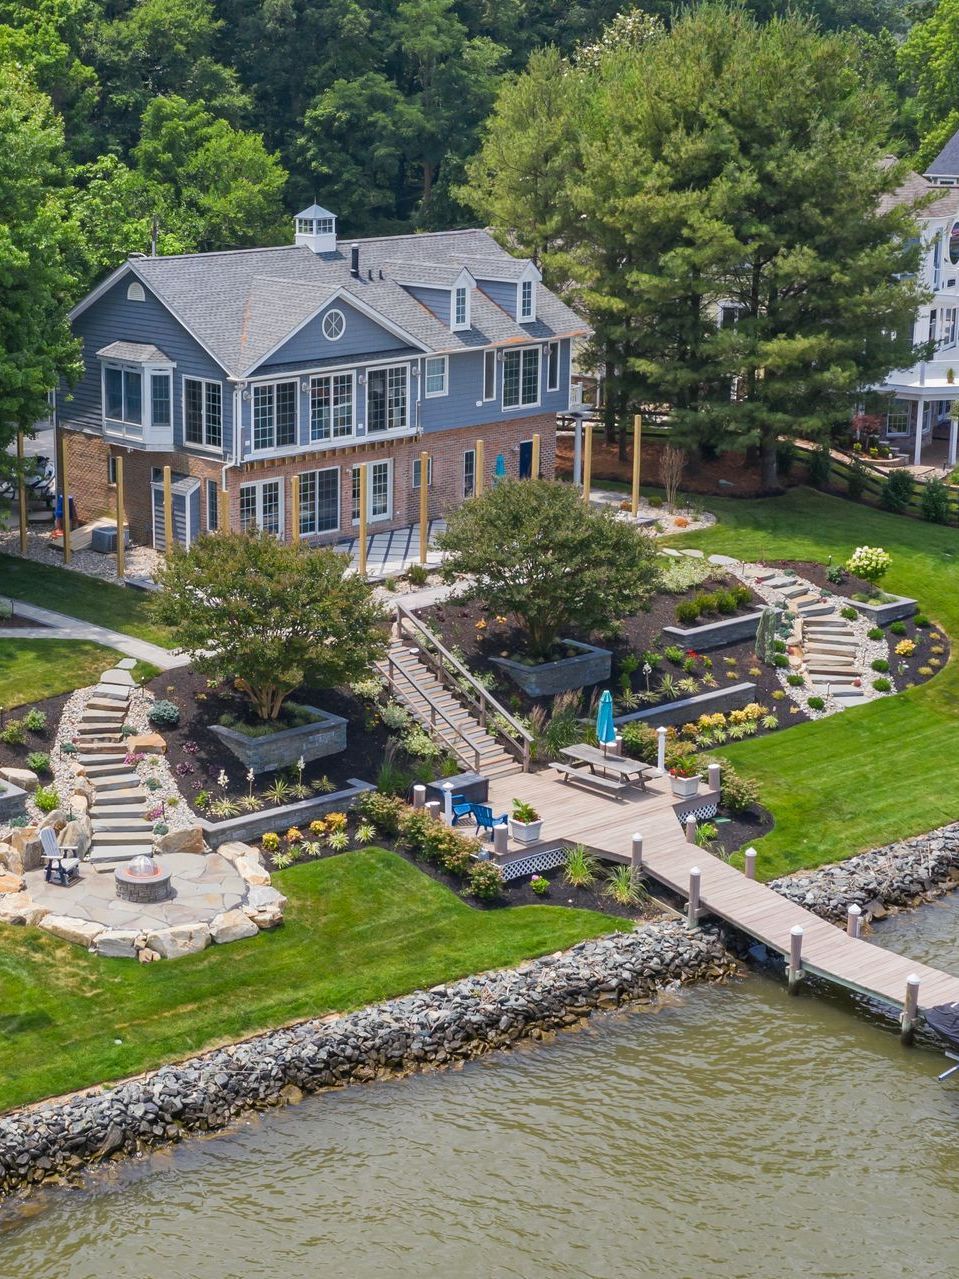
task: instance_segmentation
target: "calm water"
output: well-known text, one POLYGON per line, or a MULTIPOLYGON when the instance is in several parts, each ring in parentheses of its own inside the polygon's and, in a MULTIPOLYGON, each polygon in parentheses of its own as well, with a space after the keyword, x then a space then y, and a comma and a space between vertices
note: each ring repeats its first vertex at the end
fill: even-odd
MULTIPOLYGON (((935 1082, 944 1060, 933 1047, 902 1049, 887 1023, 840 996, 788 998, 780 981, 755 973, 733 988, 692 990, 661 1012, 613 1016, 553 1043, 444 1074, 338 1092, 265 1117, 227 1137, 193 1142, 88 1190, 47 1195, 0 1238, 1 1279, 244 1279, 248 1276, 449 1277, 723 1279, 950 1277, 959 1273, 959 1086, 935 1082)), ((887 922, 882 944, 959 972, 959 899, 887 922)))

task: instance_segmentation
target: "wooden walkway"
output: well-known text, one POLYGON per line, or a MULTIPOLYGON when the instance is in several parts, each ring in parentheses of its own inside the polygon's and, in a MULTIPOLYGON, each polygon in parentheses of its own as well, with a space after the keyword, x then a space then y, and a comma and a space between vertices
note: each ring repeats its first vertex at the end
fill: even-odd
MULTIPOLYGON (((791 929, 802 926, 802 970, 901 1008, 905 999, 908 976, 919 977, 918 1006, 922 1009, 959 1001, 959 979, 855 937, 799 906, 702 849, 687 842, 676 813, 667 778, 650 780, 647 793, 631 789, 622 797, 611 797, 560 781, 546 772, 496 779, 490 784, 490 802, 495 813, 509 811, 514 795, 532 803, 544 817, 544 840, 536 846, 511 846, 507 860, 564 842, 581 843, 606 859, 630 863, 633 833, 643 835, 643 872, 684 898, 689 897, 689 871, 694 867, 701 869, 701 915, 714 915, 789 958, 791 929)), ((698 803, 715 796, 701 788, 698 803)), ((698 801, 682 801, 689 808, 698 801)))

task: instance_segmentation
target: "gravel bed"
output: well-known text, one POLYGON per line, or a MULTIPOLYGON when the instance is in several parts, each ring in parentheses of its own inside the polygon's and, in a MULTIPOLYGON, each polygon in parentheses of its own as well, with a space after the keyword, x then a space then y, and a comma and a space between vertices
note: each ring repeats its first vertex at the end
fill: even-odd
MULTIPOLYGON (((77 572, 102 580, 117 582, 116 554, 104 554, 85 549, 73 552, 70 564, 65 564, 62 550, 50 544, 49 534, 28 533, 27 552, 25 556, 21 556, 19 545, 19 531, 15 530, 0 530, 0 552, 77 572)), ((125 578, 153 578, 164 557, 150 547, 133 545, 126 549, 125 564, 125 578)))

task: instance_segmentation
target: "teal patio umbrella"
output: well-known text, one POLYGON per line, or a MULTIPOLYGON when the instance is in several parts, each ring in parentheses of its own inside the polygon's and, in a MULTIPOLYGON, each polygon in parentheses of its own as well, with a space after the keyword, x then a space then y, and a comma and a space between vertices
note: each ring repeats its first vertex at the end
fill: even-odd
POLYGON ((596 725, 596 731, 597 739, 601 746, 606 747, 614 742, 616 738, 616 730, 613 717, 613 701, 611 693, 608 689, 603 691, 599 701, 596 725))

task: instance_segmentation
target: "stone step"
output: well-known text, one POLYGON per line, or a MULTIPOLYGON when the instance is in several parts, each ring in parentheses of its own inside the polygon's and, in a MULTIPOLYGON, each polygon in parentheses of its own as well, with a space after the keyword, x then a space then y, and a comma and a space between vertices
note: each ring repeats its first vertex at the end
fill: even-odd
POLYGON ((129 689, 115 685, 99 683, 94 690, 94 697, 99 700, 102 699, 110 699, 116 704, 127 705, 129 698, 129 689))
POLYGON ((100 679, 100 683, 105 686, 115 686, 127 690, 127 693, 136 686, 132 676, 128 670, 112 668, 102 673, 100 679))
POLYGON ((797 610, 803 618, 812 617, 828 616, 834 614, 833 606, 829 604, 819 603, 812 603, 805 605, 799 605, 797 610))
POLYGON ((88 754, 81 752, 75 756, 76 762, 84 766, 90 765, 111 764, 122 762, 125 758, 125 754, 114 751, 114 754, 88 754))
POLYGON ((118 706, 116 695, 108 697, 101 697, 93 696, 85 703, 85 710, 99 711, 107 711, 113 713, 122 713, 122 707, 118 706))
POLYGON ((108 758, 115 757, 122 751, 125 755, 122 744, 115 741, 84 740, 78 744, 78 760, 87 760, 92 762, 94 757, 100 758, 104 757, 108 758))
POLYGON ((816 654, 853 657, 857 654, 859 646, 854 642, 836 641, 806 641, 803 647, 806 654, 816 654))
POLYGON ((788 586, 777 588, 785 598, 791 599, 806 595, 809 589, 803 584, 797 583, 788 586))
POLYGON ((762 583, 769 588, 779 590, 798 585, 796 578, 782 575, 777 573, 761 574, 756 576, 755 580, 762 583))
POLYGON ((116 820, 131 821, 137 818, 145 820, 145 814, 152 806, 145 803, 139 804, 123 804, 115 805, 111 804, 95 805, 90 810, 91 821, 106 820, 116 820))
POLYGON ((147 806, 146 794, 140 787, 133 789, 116 790, 112 789, 101 790, 97 787, 97 800, 94 807, 98 807, 100 800, 105 804, 114 805, 140 805, 147 806))
POLYGON ((113 831, 98 831, 93 841, 94 850, 104 847, 114 847, 137 843, 152 844, 154 838, 150 826, 144 823, 139 829, 139 833, 132 833, 128 831, 117 830, 113 831))
POLYGON ((140 789, 140 780, 137 774, 128 769, 125 771, 106 776, 96 776, 89 778, 98 794, 115 790, 140 789))
POLYGON ((855 673, 845 672, 834 672, 826 673, 822 672, 815 674, 809 675, 807 682, 820 690, 826 687, 856 687, 851 681, 858 677, 855 673))
POLYGON ((108 832, 126 832, 138 834, 151 831, 152 823, 145 820, 144 816, 139 816, 135 814, 129 817, 98 818, 92 818, 92 828, 95 835, 108 832))
POLYGON ((96 868, 112 869, 118 864, 126 862, 150 852, 152 848, 152 835, 151 842, 146 844, 129 843, 125 844, 92 849, 86 860, 96 868))
POLYGON ((803 627, 803 635, 809 640, 814 640, 852 644, 858 644, 856 633, 849 629, 834 627, 820 627, 808 625, 803 627))
POLYGON ((856 667, 852 665, 831 665, 823 663, 813 663, 806 666, 806 675, 819 675, 847 680, 851 680, 862 677, 862 672, 856 667))
POLYGON ((112 777, 117 775, 130 776, 130 765, 124 763, 126 756, 119 756, 115 759, 104 762, 98 762, 94 764, 85 765, 87 777, 91 779, 112 777))
POLYGON ((832 632, 837 631, 844 632, 851 631, 850 624, 838 616, 832 617, 823 617, 804 620, 803 625, 804 631, 827 631, 832 632))
POLYGON ((122 734, 103 728, 91 728, 85 729, 80 727, 74 735, 77 741, 86 744, 94 742, 108 742, 115 748, 122 740, 122 734))
POLYGON ((843 685, 839 684, 832 687, 831 692, 832 696, 846 701, 852 698, 861 699, 865 701, 870 699, 863 696, 863 689, 854 685, 849 684, 843 685))

